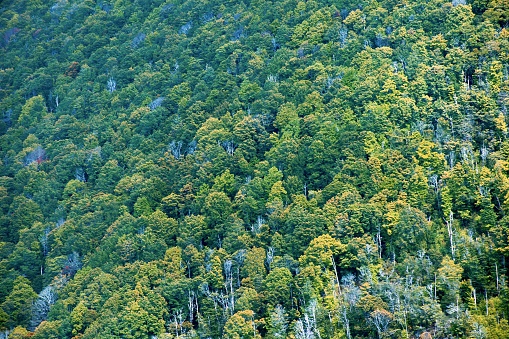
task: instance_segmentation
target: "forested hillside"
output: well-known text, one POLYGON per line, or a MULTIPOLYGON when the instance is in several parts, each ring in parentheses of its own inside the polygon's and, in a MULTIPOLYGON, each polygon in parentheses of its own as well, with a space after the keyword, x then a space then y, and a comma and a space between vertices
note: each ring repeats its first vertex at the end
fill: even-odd
POLYGON ((52 0, 5 0, 0 5, 0 331, 10 338, 148 338, 308 339, 345 338, 509 338, 509 147, 508 132, 509 80, 509 0, 357 0, 237 0, 52 0))

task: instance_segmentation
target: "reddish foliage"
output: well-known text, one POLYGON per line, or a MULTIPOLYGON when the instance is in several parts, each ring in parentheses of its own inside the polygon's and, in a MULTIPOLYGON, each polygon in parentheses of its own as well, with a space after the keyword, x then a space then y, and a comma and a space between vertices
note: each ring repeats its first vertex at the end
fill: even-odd
POLYGON ((81 68, 78 62, 72 62, 70 66, 69 66, 64 74, 67 76, 74 78, 76 78, 77 74, 80 72, 80 68, 81 68))

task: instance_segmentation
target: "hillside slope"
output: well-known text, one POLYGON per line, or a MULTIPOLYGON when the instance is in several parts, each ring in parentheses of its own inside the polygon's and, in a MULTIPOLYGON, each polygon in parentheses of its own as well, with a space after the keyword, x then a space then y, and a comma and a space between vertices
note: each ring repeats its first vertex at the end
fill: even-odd
POLYGON ((0 329, 13 338, 299 338, 415 338, 427 331, 435 338, 509 338, 509 295, 506 261, 509 257, 509 152, 507 106, 509 102, 509 9, 508 0, 306 1, 60 0, 56 2, 3 0, 0 13, 0 329))

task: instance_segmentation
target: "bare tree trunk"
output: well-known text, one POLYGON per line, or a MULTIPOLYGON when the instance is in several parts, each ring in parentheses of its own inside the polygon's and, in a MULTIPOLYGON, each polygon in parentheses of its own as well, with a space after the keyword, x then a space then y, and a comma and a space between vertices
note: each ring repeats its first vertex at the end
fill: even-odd
POLYGON ((454 260, 455 254, 455 248, 453 238, 453 213, 454 212, 450 211, 449 216, 449 220, 446 220, 446 221, 448 232, 450 243, 452 259, 454 260))

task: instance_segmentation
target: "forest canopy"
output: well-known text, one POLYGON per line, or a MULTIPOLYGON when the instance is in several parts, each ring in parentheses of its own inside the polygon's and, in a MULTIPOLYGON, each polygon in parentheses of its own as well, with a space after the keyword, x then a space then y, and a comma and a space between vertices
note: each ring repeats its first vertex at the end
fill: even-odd
POLYGON ((509 338, 509 294, 507 261, 509 257, 509 2, 505 0, 379 0, 287 0, 275 1, 245 0, 115 0, 5 0, 0 7, 0 331, 10 338, 271 338, 319 339, 334 338, 509 338))

